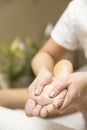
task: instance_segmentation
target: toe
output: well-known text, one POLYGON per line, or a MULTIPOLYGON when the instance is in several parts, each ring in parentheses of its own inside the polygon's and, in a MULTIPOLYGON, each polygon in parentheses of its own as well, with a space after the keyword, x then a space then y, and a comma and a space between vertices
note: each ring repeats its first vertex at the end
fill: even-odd
POLYGON ((53 102, 51 105, 50 103, 47 107, 47 111, 50 113, 52 113, 55 109, 53 102))
POLYGON ((35 116, 39 116, 40 112, 40 111, 42 107, 41 105, 36 105, 34 109, 32 111, 32 115, 35 116))
POLYGON ((36 102, 34 100, 30 99, 29 99, 26 104, 25 107, 25 114, 28 116, 32 116, 32 111, 35 107, 36 106, 36 102))
POLYGON ((45 117, 49 114, 48 113, 45 105, 41 110, 40 115, 40 117, 45 117))

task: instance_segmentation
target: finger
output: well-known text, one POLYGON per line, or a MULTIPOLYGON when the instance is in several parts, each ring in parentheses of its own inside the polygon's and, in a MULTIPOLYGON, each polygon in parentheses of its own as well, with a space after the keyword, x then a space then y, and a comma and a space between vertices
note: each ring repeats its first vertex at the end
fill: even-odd
POLYGON ((32 116, 32 111, 35 107, 36 106, 36 102, 34 100, 30 99, 29 99, 26 104, 25 107, 25 112, 27 116, 32 116))
MULTIPOLYGON (((29 92, 33 90, 33 94, 36 96, 38 96, 42 90, 44 86, 43 82, 41 81, 39 81, 41 80, 37 78, 29 85, 28 89, 28 95, 31 95, 29 93, 29 92)), ((29 96, 29 97, 30 97, 30 96, 29 96)))
POLYGON ((64 100, 64 99, 59 100, 61 99, 57 100, 55 100, 54 103, 55 109, 59 109, 57 108, 59 107, 63 104, 64 100))
POLYGON ((67 91, 67 95, 66 93, 65 99, 62 106, 59 108, 59 111, 63 112, 63 110, 64 112, 66 108, 67 109, 70 105, 71 107, 71 105, 75 100, 77 97, 76 96, 76 92, 71 89, 72 88, 73 88, 75 87, 71 85, 71 88, 67 91))
POLYGON ((58 107, 59 107, 63 104, 67 91, 66 89, 62 91, 56 98, 55 100, 54 98, 54 102, 53 102, 56 109, 58 109, 58 107))
POLYGON ((36 82, 36 84, 35 87, 36 85, 34 92, 35 96, 39 96, 43 90, 43 89, 47 84, 51 83, 52 79, 53 78, 48 77, 50 78, 42 79, 40 81, 39 80, 37 84, 36 82))
POLYGON ((55 87, 54 88, 51 92, 50 91, 49 97, 52 98, 56 97, 59 93, 65 89, 67 89, 69 85, 68 80, 64 79, 66 80, 61 81, 61 83, 55 87))

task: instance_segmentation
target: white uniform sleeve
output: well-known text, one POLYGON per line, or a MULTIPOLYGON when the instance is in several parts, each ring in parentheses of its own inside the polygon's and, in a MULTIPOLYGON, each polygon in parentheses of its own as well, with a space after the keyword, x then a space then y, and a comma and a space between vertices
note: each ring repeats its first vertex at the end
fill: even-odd
POLYGON ((76 30, 75 23, 76 25, 75 20, 75 15, 74 13, 75 11, 73 6, 74 2, 73 0, 68 6, 65 11, 60 18, 53 29, 51 33, 51 36, 56 43, 65 48, 69 50, 74 50, 78 48, 78 44, 76 36, 76 30))

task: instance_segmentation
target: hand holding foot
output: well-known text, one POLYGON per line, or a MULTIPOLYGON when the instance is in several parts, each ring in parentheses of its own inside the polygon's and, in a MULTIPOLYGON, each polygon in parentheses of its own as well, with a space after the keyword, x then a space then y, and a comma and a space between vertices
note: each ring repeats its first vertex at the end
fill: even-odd
POLYGON ((54 77, 52 82, 51 83, 51 84, 45 86, 43 91, 40 96, 36 96, 34 95, 34 91, 35 87, 34 86, 30 86, 29 89, 29 99, 26 104, 25 109, 26 114, 29 116, 39 116, 44 117, 48 115, 48 113, 53 113, 51 112, 55 111, 55 107, 56 109, 60 106, 61 106, 64 100, 67 90, 65 89, 57 96, 54 99, 50 98, 49 99, 49 94, 51 90, 52 90, 54 86, 58 86, 63 78, 67 75, 72 72, 73 68, 72 70, 72 66, 70 62, 66 60, 61 60, 63 61, 58 62, 54 68, 54 77))

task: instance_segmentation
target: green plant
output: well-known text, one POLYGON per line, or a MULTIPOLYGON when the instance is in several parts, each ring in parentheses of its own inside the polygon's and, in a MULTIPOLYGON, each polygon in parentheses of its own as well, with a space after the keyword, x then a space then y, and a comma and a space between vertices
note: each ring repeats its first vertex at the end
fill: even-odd
POLYGON ((25 77, 30 76, 32 79, 34 76, 34 75, 31 68, 31 61, 36 52, 38 51, 39 47, 36 43, 32 42, 28 44, 25 44, 22 42, 17 38, 15 39, 14 39, 10 45, 11 46, 9 46, 5 44, 0 44, 0 53, 1 51, 0 60, 1 60, 0 65, 0 71, 6 74, 8 78, 10 85, 10 86, 14 86, 13 83, 15 82, 19 82, 19 80, 23 77, 27 78, 25 77))

